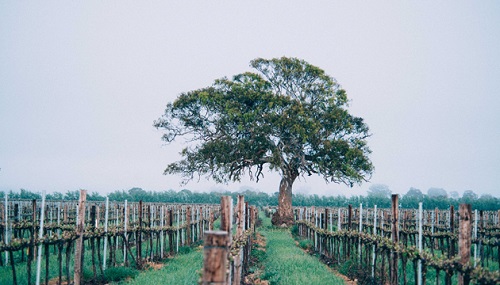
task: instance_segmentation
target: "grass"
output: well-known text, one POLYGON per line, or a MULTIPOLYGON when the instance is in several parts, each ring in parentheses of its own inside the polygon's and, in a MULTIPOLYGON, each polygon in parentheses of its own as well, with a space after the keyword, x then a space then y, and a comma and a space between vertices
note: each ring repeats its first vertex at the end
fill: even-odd
MULTIPOLYGON (((155 284, 180 284, 178 285, 187 284, 185 285, 197 284, 200 277, 200 272, 203 265, 203 256, 201 248, 196 248, 188 253, 179 255, 172 259, 167 260, 167 261, 161 269, 157 270, 152 270, 140 272, 134 279, 119 283, 117 284, 136 284, 140 285, 155 284)), ((188 252, 189 250, 183 251, 188 252)))
POLYGON ((278 229, 271 226, 269 218, 263 218, 263 225, 261 228, 261 232, 267 240, 266 255, 262 264, 264 268, 264 272, 261 277, 269 281, 271 285, 316 284, 344 284, 344 281, 333 273, 327 266, 314 257, 306 253, 296 245, 288 229, 278 229))

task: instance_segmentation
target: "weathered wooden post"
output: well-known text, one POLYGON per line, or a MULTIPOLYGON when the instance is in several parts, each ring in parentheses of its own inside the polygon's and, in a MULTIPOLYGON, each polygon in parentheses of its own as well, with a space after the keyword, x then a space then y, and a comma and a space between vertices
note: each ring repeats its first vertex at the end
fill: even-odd
POLYGON ((243 233, 245 225, 245 221, 244 208, 245 207, 244 196, 242 195, 238 195, 237 202, 237 210, 236 214, 237 218, 237 224, 236 233, 237 237, 240 237, 243 233))
MULTIPOLYGON (((451 259, 454 257, 455 253, 455 245, 453 239, 450 237, 447 238, 448 242, 448 258, 451 259)), ((452 205, 450 206, 449 217, 449 230, 453 235, 454 231, 454 206, 452 205)), ((445 280, 445 284, 447 285, 451 285, 452 283, 452 273, 450 270, 446 270, 445 280)))
POLYGON ((82 257, 83 257, 82 253, 84 237, 83 238, 84 231, 85 207, 87 190, 80 190, 80 195, 78 207, 78 214, 77 233, 79 237, 76 241, 75 251, 74 270, 74 285, 81 285, 82 271, 82 264, 83 262, 82 257))
POLYGON ((211 208, 207 209, 209 210, 209 224, 208 228, 211 232, 213 230, 214 214, 214 213, 211 208))
POLYGON ((205 231, 204 254, 204 263, 202 281, 203 285, 219 284, 223 285, 227 285, 226 274, 227 260, 229 244, 229 233, 225 231, 205 231))
MULTIPOLYGON (((363 226, 362 223, 362 219, 363 207, 362 203, 360 203, 359 210, 359 232, 361 235, 362 231, 363 226)), ((361 265, 362 263, 362 258, 361 241, 361 236, 358 239, 358 251, 359 261, 361 265)))
POLYGON ((31 264, 34 259, 35 253, 35 247, 34 242, 35 238, 36 222, 35 224, 36 218, 36 208, 37 210, 36 203, 36 199, 32 199, 32 223, 30 239, 29 251, 28 258, 27 267, 28 275, 27 277, 28 285, 32 285, 31 278, 31 264))
POLYGON ((166 223, 169 228, 168 234, 169 238, 169 251, 172 256, 174 252, 173 233, 173 221, 174 217, 173 213, 173 209, 168 209, 167 221, 166 223))
MULTIPOLYGON (((472 232, 471 222, 472 218, 471 204, 460 204, 459 209, 459 214, 460 218, 459 223, 459 249, 460 261, 463 266, 468 266, 470 261, 471 236, 472 232)), ((458 285, 465 285, 469 284, 470 280, 470 276, 465 276, 461 273, 459 273, 458 278, 458 285)))
POLYGON ((127 259, 127 255, 128 237, 127 227, 128 225, 128 215, 129 215, 128 211, 128 207, 127 200, 125 200, 124 203, 124 231, 123 250, 123 260, 126 265, 128 264, 127 259))
POLYGON ((352 230, 352 217, 353 213, 352 210, 352 205, 348 205, 348 229, 349 231, 352 230))
POLYGON ((107 252, 107 237, 108 227, 109 209, 109 197, 106 197, 105 206, 105 211, 104 230, 104 234, 105 232, 104 239, 103 260, 103 270, 106 270, 107 252))
MULTIPOLYGON (((422 218, 423 210, 423 203, 419 201, 418 220, 418 249, 420 254, 422 251, 422 247, 423 243, 422 242, 422 230, 423 230, 422 226, 422 222, 423 216, 422 218)), ((422 285, 422 262, 419 258, 418 263, 418 270, 417 283, 418 285, 422 285)))
POLYGON ((232 225, 232 197, 230 196, 222 196, 221 199, 221 217, 220 230, 228 232, 230 240, 231 240, 232 225))
MULTIPOLYGON (((473 235, 474 239, 477 239, 478 223, 478 211, 476 208, 475 212, 474 221, 474 230, 473 235)), ((475 243, 474 246, 474 268, 476 267, 477 263, 477 243, 475 243)))
POLYGON ((189 205, 186 209, 186 226, 187 224, 186 231, 186 241, 188 246, 192 245, 191 244, 192 236, 191 238, 192 233, 191 226, 191 215, 192 213, 191 208, 189 205))
MULTIPOLYGON (((398 207, 398 195, 393 193, 392 198, 392 221, 391 226, 392 240, 395 245, 399 242, 399 237, 398 218, 399 214, 398 207)), ((398 254, 394 249, 391 254, 391 266, 390 285, 398 285, 398 254)))
MULTIPOLYGON (((232 219, 233 213, 232 196, 221 196, 221 217, 220 230, 227 232, 227 248, 231 248, 232 236, 232 219)), ((226 284, 231 284, 231 270, 229 270, 229 274, 226 277, 226 284)), ((226 249, 227 255, 226 253, 225 259, 228 259, 228 252, 226 249)))
MULTIPOLYGON (((4 207, 5 212, 4 217, 4 242, 7 246, 9 244, 8 237, 8 195, 7 191, 5 191, 4 198, 5 198, 4 207)), ((5 251, 5 265, 9 264, 8 263, 9 255, 8 256, 8 251, 5 251)), ((32 222, 35 223, 35 221, 32 222)))
MULTIPOLYGON (((330 212, 328 208, 325 208, 324 211, 324 220, 323 229, 326 231, 328 231, 329 225, 329 217, 331 223, 331 216, 329 216, 330 212)), ((325 236, 323 239, 323 251, 326 256, 329 256, 328 250, 327 249, 328 239, 326 235, 325 236)))
MULTIPOLYGON (((454 207, 452 204, 450 207, 450 218, 449 222, 450 232, 453 234, 455 230, 454 218, 455 214, 454 207)), ((448 258, 452 258, 455 254, 455 245, 452 239, 450 237, 449 239, 449 247, 448 258)))
POLYGON ((164 209, 164 205, 161 205, 160 212, 160 229, 161 227, 160 234, 160 258, 163 259, 164 257, 164 215, 165 217, 164 209))
POLYGON ((338 208, 338 216, 337 227, 337 231, 340 231, 341 229, 341 210, 342 209, 338 208))
POLYGON ((142 268, 142 231, 143 223, 142 225, 143 219, 143 203, 141 199, 139 202, 138 213, 139 217, 138 218, 139 223, 138 227, 137 238, 137 242, 136 249, 137 247, 136 256, 136 262, 138 269, 142 268))
POLYGON ((180 207, 177 207, 176 226, 177 224, 176 233, 176 251, 177 253, 179 248, 180 230, 180 207))
MULTIPOLYGON (((376 277, 375 276, 376 257, 376 246, 374 242, 373 246, 372 255, 372 278, 376 277)), ((374 205, 374 216, 373 229, 373 233, 376 237, 377 233, 377 205, 374 205)))
MULTIPOLYGON (((241 240, 244 230, 245 222, 245 212, 244 210, 245 204, 243 195, 238 195, 237 200, 237 205, 236 216, 237 220, 236 237, 241 240)), ((242 265, 242 258, 243 248, 240 248, 238 255, 234 257, 234 273, 233 284, 238 285, 241 283, 242 265)))

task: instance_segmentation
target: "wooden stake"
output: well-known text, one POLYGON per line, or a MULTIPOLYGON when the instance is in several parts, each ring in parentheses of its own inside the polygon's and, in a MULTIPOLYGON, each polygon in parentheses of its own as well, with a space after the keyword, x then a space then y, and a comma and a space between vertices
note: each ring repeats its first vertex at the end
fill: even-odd
MULTIPOLYGON (((108 228, 109 209, 109 197, 106 197, 105 208, 105 212, 104 231, 106 235, 108 228)), ((107 244, 107 237, 105 234, 104 238, 104 243, 103 266, 103 270, 106 270, 107 244)))
POLYGON ((226 271, 229 241, 229 233, 225 231, 208 231, 205 233, 204 254, 204 262, 202 284, 206 285, 213 284, 219 284, 224 285, 228 284, 226 280, 226 271))
MULTIPOLYGON (((398 218, 399 214, 398 207, 398 195, 393 193, 392 198, 392 222, 391 226, 392 238, 393 243, 396 244, 399 242, 398 218)), ((392 251, 391 256, 391 268, 390 285, 398 285, 398 255, 396 251, 392 251)))
MULTIPOLYGON (((232 216, 233 212, 232 205, 232 197, 230 196, 222 196, 221 199, 221 219, 220 230, 223 231, 227 232, 227 247, 231 248, 232 238, 232 216)), ((229 273, 226 278, 226 283, 229 284, 231 279, 231 270, 229 270, 229 273)), ((228 257, 226 254, 225 258, 227 259, 228 257)))
MULTIPOLYGON (((460 261, 463 266, 469 265, 470 258, 471 238, 472 230, 471 223, 472 217, 471 204, 460 204, 459 209, 459 214, 460 218, 459 225, 459 249, 460 261)), ((458 285, 464 285, 469 284, 470 280, 468 276, 464 276, 463 274, 459 273, 458 278, 458 285)))
POLYGON ((142 267, 142 226, 143 217, 142 212, 143 214, 142 200, 140 200, 139 203, 138 213, 139 217, 138 216, 139 224, 137 236, 137 243, 136 262, 137 266, 140 270, 142 267))
MULTIPOLYGON (((419 201, 418 220, 418 247, 419 253, 421 253, 423 244, 422 241, 422 229, 423 231, 422 225, 423 203, 419 201)), ((419 258, 418 263, 418 269, 417 284, 420 285, 422 284, 422 262, 419 258)))
POLYGON ((86 197, 87 191, 85 190, 80 190, 80 195, 78 207, 78 216, 77 233, 79 237, 76 241, 75 251, 74 270, 74 285, 81 285, 82 271, 82 251, 84 236, 83 238, 84 230, 85 208, 86 197))

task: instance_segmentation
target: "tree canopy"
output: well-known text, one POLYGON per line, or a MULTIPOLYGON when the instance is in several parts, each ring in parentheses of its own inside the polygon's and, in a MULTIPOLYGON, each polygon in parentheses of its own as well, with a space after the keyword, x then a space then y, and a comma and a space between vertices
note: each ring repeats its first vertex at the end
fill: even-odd
POLYGON ((155 127, 164 130, 163 140, 170 142, 181 136, 187 139, 190 144, 180 152, 184 159, 168 164, 164 174, 182 174, 186 182, 198 175, 213 179, 218 182, 238 181, 246 174, 257 181, 262 178, 265 167, 272 171, 278 171, 281 175, 280 193, 287 194, 283 197, 291 200, 291 187, 296 178, 301 175, 319 175, 328 182, 343 183, 351 185, 365 181, 371 176, 374 167, 368 157, 371 152, 367 145, 366 140, 370 135, 368 127, 363 120, 348 113, 348 101, 346 93, 335 80, 319 68, 299 59, 282 57, 269 60, 259 58, 251 61, 250 66, 258 72, 239 73, 230 79, 226 78, 218 79, 210 86, 181 94, 174 102, 167 105, 164 115, 153 123, 155 127))
POLYGON ((368 196, 372 197, 389 198, 391 197, 392 192, 387 185, 383 184, 374 184, 370 186, 368 191, 367 192, 368 196))

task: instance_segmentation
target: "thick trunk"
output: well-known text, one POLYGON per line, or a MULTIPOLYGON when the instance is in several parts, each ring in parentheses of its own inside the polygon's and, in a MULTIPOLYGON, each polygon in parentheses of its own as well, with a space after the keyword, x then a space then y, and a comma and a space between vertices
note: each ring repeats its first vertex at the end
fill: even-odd
POLYGON ((278 208, 277 212, 273 215, 272 220, 272 224, 276 226, 282 226, 287 227, 293 225, 294 221, 293 213, 292 208, 292 186, 294 181, 296 177, 295 175, 289 176, 284 175, 281 180, 280 185, 278 203, 278 208))

